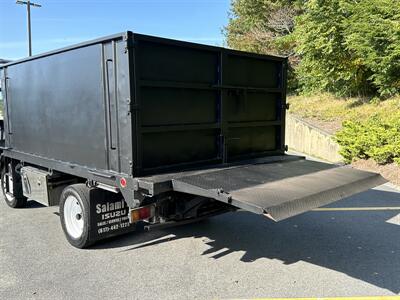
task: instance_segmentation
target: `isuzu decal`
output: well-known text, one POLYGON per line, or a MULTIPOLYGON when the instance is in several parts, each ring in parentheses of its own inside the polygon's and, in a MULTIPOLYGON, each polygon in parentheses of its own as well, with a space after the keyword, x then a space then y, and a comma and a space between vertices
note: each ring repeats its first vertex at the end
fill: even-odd
POLYGON ((129 209, 121 194, 114 194, 98 190, 94 190, 95 195, 91 196, 91 199, 94 199, 95 204, 90 206, 92 207, 91 212, 92 217, 91 220, 91 236, 95 235, 97 239, 101 239, 120 234, 134 230, 135 226, 130 224, 128 215, 129 209))

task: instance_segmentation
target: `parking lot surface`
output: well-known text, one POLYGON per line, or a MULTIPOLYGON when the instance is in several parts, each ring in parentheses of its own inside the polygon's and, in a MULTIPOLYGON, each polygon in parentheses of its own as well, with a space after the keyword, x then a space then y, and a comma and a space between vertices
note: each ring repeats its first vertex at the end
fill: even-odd
POLYGON ((0 299, 91 299, 100 298, 159 299, 204 299, 227 298, 368 296, 400 295, 400 191, 387 183, 377 188, 335 203, 324 210, 309 212, 281 222, 276 223, 264 217, 241 211, 222 215, 199 223, 147 232, 136 232, 106 241, 86 250, 78 250, 68 244, 61 230, 57 207, 44 207, 30 200, 27 208, 17 210, 8 208, 1 198, 0 209, 0 299))

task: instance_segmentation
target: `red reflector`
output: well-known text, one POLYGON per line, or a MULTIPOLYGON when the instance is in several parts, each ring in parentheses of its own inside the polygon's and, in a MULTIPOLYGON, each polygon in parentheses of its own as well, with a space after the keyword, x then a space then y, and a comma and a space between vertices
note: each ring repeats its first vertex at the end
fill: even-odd
POLYGON ((126 187, 127 183, 126 179, 125 178, 121 178, 120 181, 120 186, 124 188, 126 187))
POLYGON ((139 218, 142 219, 147 219, 151 217, 151 211, 149 206, 145 207, 144 207, 140 209, 139 210, 139 218))

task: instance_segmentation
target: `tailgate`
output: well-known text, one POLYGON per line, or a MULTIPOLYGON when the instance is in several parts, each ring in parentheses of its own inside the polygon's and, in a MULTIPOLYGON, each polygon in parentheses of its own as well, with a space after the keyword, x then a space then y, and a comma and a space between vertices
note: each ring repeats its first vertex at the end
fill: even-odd
POLYGON ((179 177, 172 179, 172 188, 176 191, 212 198, 252 212, 258 214, 263 214, 276 221, 282 220, 366 190, 386 182, 379 174, 357 170, 346 166, 339 166, 308 160, 294 160, 233 167, 179 177))

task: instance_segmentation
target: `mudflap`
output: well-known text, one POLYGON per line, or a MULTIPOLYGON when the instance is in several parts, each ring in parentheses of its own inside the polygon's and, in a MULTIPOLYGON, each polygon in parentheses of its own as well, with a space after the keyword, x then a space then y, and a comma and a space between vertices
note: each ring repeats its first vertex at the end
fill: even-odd
POLYGON ((90 217, 89 215, 90 222, 89 235, 91 240, 99 240, 131 232, 135 230, 135 224, 130 224, 128 215, 129 213, 129 208, 124 200, 122 195, 109 192, 98 189, 92 189, 90 192, 90 197, 91 201, 90 206, 90 217))

